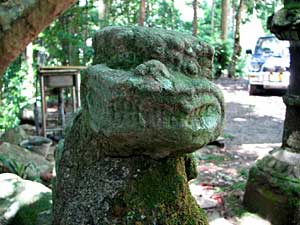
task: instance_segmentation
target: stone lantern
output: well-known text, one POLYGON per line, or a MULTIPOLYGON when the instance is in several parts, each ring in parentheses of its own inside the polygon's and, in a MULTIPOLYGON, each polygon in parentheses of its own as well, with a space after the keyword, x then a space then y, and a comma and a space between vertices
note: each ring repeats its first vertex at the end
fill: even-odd
POLYGON ((270 220, 275 225, 300 224, 300 0, 285 0, 283 8, 268 18, 268 29, 273 33, 281 40, 286 40, 290 41, 290 84, 287 92, 283 99, 286 106, 286 115, 284 125, 284 129, 281 148, 272 150, 269 154, 262 159, 257 161, 255 165, 251 168, 244 198, 244 204, 250 211, 255 212, 270 220))

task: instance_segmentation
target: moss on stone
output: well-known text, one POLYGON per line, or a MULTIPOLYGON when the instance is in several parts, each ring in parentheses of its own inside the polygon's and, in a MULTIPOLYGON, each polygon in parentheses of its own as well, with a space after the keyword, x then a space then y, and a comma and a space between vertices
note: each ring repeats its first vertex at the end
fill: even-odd
POLYGON ((197 178, 198 175, 197 170, 197 165, 195 157, 191 152, 190 154, 186 154, 184 158, 185 162, 185 168, 187 176, 188 181, 193 179, 197 178))
POLYGON ((252 212, 256 212, 262 216, 267 218, 275 225, 279 225, 290 224, 292 225, 297 224, 294 219, 297 217, 300 203, 300 186, 299 179, 292 179, 288 177, 288 175, 277 171, 277 170, 281 171, 281 166, 275 167, 275 169, 266 169, 268 166, 264 163, 266 159, 264 160, 259 160, 256 165, 251 168, 249 174, 249 178, 246 186, 246 190, 244 198, 244 203, 247 208, 252 212))
POLYGON ((82 87, 82 114, 85 121, 82 121, 82 129, 89 129, 96 134, 103 133, 112 148, 104 154, 112 156, 121 155, 125 156, 143 153, 151 157, 164 157, 170 154, 185 151, 187 153, 200 148, 205 144, 215 140, 222 130, 224 118, 224 105, 222 94, 214 84, 205 78, 200 77, 192 78, 179 72, 168 70, 165 65, 156 60, 150 60, 138 66, 134 72, 112 69, 104 65, 96 65, 91 67, 83 74, 82 87))
POLYGON ((38 217, 41 212, 47 211, 52 208, 52 196, 51 192, 47 192, 49 193, 41 193, 39 198, 38 201, 36 201, 28 205, 25 206, 27 207, 22 207, 14 218, 10 223, 10 225, 42 225, 37 223, 37 221, 38 217))
POLYGON ((140 222, 143 224, 154 224, 152 223, 171 225, 204 225, 208 224, 206 216, 196 203, 189 191, 185 169, 185 163, 183 158, 166 158, 153 165, 142 163, 138 166, 141 170, 137 177, 128 184, 124 194, 115 200, 113 214, 122 214, 126 224, 136 224, 140 222))
POLYGON ((154 59, 159 61, 175 71, 181 72, 191 76, 201 76, 211 79, 212 73, 212 63, 213 51, 211 47, 192 36, 181 32, 170 31, 154 28, 132 27, 118 27, 107 27, 98 32, 94 38, 93 42, 93 46, 95 50, 94 64, 105 64, 112 68, 117 69, 130 70, 147 61, 154 59), (200 63, 203 61, 207 62, 205 66, 200 63), (209 70, 202 70, 202 66, 208 69, 209 70))
POLYGON ((82 74, 82 109, 66 132, 63 153, 57 155, 58 165, 54 196, 54 224, 61 225, 86 224, 97 224, 101 225, 116 224, 136 225, 144 224, 185 225, 208 225, 207 218, 190 193, 187 181, 187 166, 182 155, 192 152, 217 138, 223 126, 224 116, 224 101, 221 91, 210 81, 213 50, 195 37, 177 32, 151 28, 135 27, 108 27, 98 32, 93 41, 95 51, 94 64, 82 74))
POLYGON ((0 187, 1 192, 0 203, 0 224, 19 225, 42 225, 37 222, 39 214, 44 211, 51 210, 52 206, 52 197, 51 190, 43 185, 39 183, 21 179, 21 178, 14 174, 5 173, 0 175, 0 187))
POLYGON ((26 134, 25 130, 21 127, 16 127, 8 130, 3 134, 2 134, 0 138, 0 142, 7 142, 11 144, 18 145, 20 144, 20 142, 28 138, 30 136, 26 134))
POLYGON ((300 2, 296 0, 284 0, 284 8, 290 9, 299 8, 300 8, 300 2))

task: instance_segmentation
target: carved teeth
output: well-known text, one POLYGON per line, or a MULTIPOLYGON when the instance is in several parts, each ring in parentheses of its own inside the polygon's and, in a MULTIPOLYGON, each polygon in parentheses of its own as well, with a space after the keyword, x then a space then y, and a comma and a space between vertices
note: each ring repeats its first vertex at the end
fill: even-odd
POLYGON ((179 115, 177 114, 179 109, 178 105, 164 105, 164 107, 159 107, 153 104, 145 102, 137 102, 129 99, 123 100, 115 101, 108 110, 108 108, 104 108, 106 116, 110 116, 115 123, 120 123, 124 121, 129 124, 140 124, 138 125, 144 127, 171 128, 169 127, 178 128, 184 128, 188 127, 194 131, 210 129, 214 121, 211 122, 211 118, 205 118, 205 116, 209 116, 206 111, 211 107, 206 105, 192 109, 186 116, 183 115, 187 112, 180 112, 183 114, 179 115))
POLYGON ((200 130, 200 129, 204 130, 209 129, 213 129, 218 123, 218 115, 213 113, 219 109, 210 108, 214 106, 209 106, 205 105, 195 109, 189 114, 186 117, 188 125, 194 130, 200 130))

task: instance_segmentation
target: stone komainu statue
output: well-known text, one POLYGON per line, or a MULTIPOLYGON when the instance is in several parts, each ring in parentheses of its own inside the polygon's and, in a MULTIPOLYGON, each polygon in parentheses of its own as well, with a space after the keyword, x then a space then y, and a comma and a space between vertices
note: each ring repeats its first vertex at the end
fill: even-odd
POLYGON ((213 52, 211 48, 194 37, 177 32, 151 28, 135 27, 108 27, 97 33, 93 40, 93 46, 95 51, 94 64, 85 71, 82 80, 82 108, 67 130, 64 145, 56 154, 57 164, 57 179, 54 196, 54 225, 139 224, 208 224, 207 219, 189 192, 185 170, 184 155, 198 149, 207 143, 216 139, 221 132, 224 116, 223 93, 210 81, 211 75, 213 52))

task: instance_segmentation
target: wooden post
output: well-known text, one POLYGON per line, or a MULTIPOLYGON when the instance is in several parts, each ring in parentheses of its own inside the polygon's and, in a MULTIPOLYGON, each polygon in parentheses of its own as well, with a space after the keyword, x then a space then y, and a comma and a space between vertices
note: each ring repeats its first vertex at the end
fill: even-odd
POLYGON ((46 116, 47 110, 45 94, 44 78, 45 77, 41 75, 39 76, 40 78, 40 86, 41 96, 42 112, 42 125, 41 134, 42 136, 46 136, 46 116))

